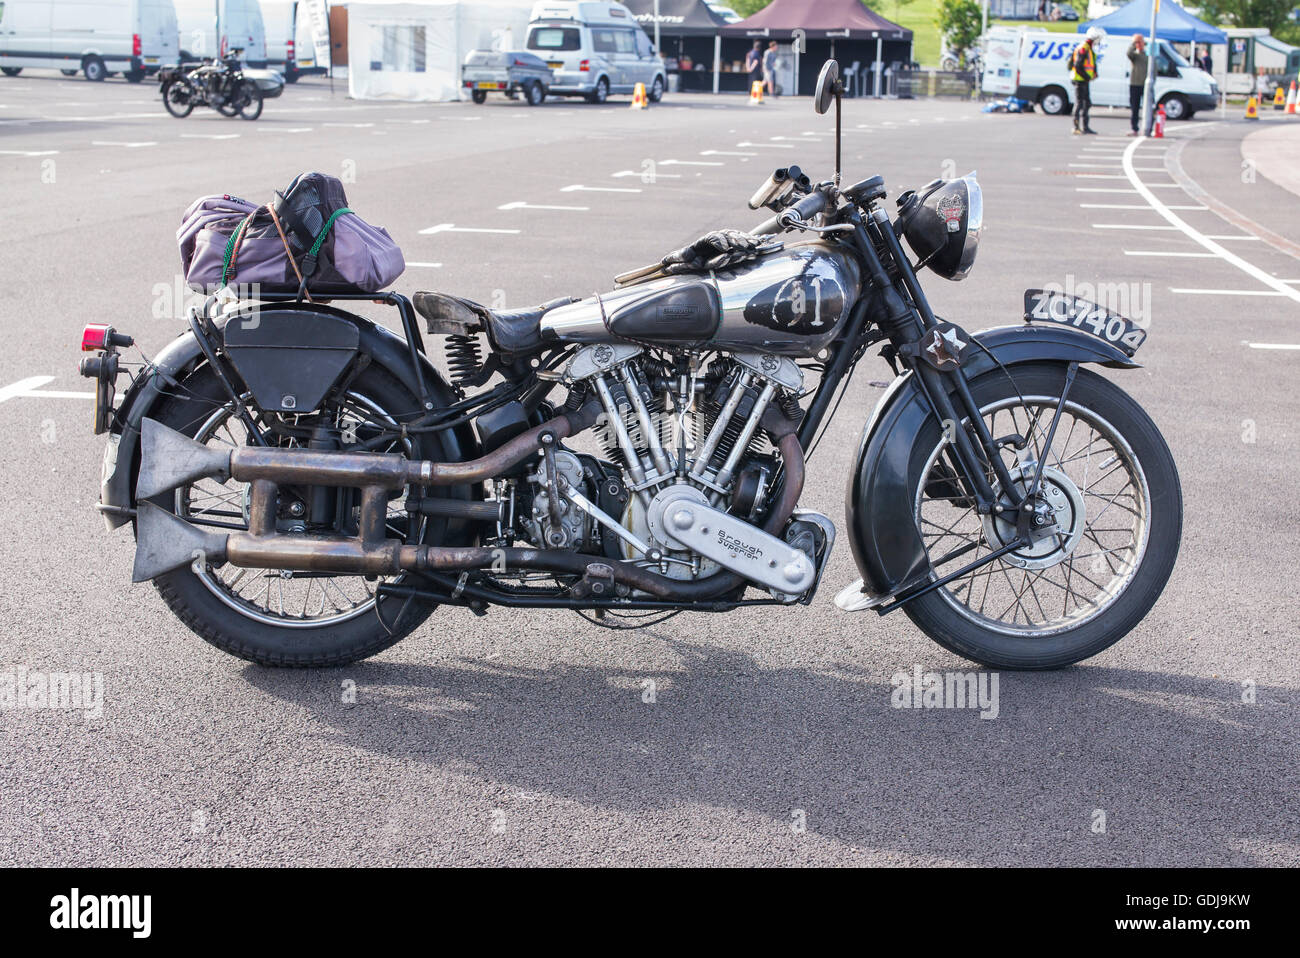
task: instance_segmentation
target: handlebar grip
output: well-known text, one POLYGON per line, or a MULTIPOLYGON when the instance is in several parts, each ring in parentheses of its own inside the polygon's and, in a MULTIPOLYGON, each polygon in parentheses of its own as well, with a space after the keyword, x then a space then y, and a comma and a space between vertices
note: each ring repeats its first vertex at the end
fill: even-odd
POLYGON ((762 223, 750 232, 754 235, 768 235, 781 232, 789 227, 792 222, 805 221, 824 211, 828 202, 826 196, 821 191, 814 191, 774 217, 762 223))

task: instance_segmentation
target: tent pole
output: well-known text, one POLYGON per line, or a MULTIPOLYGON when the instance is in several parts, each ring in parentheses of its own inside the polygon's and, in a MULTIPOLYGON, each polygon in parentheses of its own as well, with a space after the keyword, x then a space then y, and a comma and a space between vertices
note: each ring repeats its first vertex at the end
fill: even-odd
POLYGON ((654 0, 654 5, 653 9, 654 17, 654 40, 656 52, 658 55, 661 49, 660 24, 660 13, 659 0, 654 0))
POLYGON ((1148 58, 1148 70, 1143 100, 1142 119, 1142 132, 1144 136, 1150 137, 1152 132, 1155 108, 1154 99, 1154 93, 1157 59, 1157 18, 1160 4, 1160 0, 1153 0, 1150 24, 1150 32, 1148 58))
POLYGON ((881 97, 881 93, 883 46, 883 38, 877 36, 876 57, 875 62, 873 65, 874 74, 873 91, 873 95, 876 99, 881 97))
POLYGON ((721 49, 721 34, 715 34, 714 53, 713 86, 713 92, 716 96, 720 91, 720 71, 721 49))

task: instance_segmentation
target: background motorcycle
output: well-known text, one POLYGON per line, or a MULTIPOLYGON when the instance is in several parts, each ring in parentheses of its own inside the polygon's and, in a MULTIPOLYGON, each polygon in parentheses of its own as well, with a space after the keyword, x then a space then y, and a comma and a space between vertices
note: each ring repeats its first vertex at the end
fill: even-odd
POLYGON ((161 93, 165 108, 174 117, 183 118, 189 115, 196 106, 210 106, 226 116, 233 117, 237 115, 248 120, 258 120, 263 110, 263 95, 256 82, 244 75, 240 62, 241 49, 235 49, 229 56, 215 61, 206 61, 201 65, 188 71, 183 68, 162 71, 161 93))
MULTIPOLYGON (((130 338, 103 327, 87 327, 83 373, 98 380, 96 430, 110 432, 100 507, 111 527, 136 522, 135 580, 153 579, 165 602, 200 636, 232 654, 270 665, 334 665, 370 655, 406 636, 440 605, 569 608, 602 625, 637 626, 677 612, 810 604, 836 537, 831 519, 798 507, 807 461, 857 363, 874 344, 898 374, 865 427, 846 499, 848 535, 862 578, 836 596, 843 610, 901 611, 949 650, 995 667, 1048 669, 1089 657, 1131 631, 1157 599, 1176 561, 1183 512, 1177 471, 1159 431, 1135 401, 1085 364, 1129 369, 1146 333, 1121 315, 1052 291, 1028 290, 1024 322, 972 334, 932 314, 916 268, 959 280, 972 268, 983 223, 983 202, 974 174, 903 193, 891 222, 880 177, 840 187, 838 136, 835 179, 815 185, 796 168, 777 170, 749 202, 777 214, 751 233, 715 233, 647 268, 623 275, 612 293, 506 312, 440 293, 335 296, 388 303, 401 315, 404 339, 340 308, 278 297, 193 311, 189 332, 157 355, 113 409, 119 350, 130 338), (416 313, 443 339, 450 382, 428 361, 416 313), (920 257, 911 264, 899 237, 920 257)), ((826 112, 841 91, 833 61, 818 80, 816 110, 826 112)))

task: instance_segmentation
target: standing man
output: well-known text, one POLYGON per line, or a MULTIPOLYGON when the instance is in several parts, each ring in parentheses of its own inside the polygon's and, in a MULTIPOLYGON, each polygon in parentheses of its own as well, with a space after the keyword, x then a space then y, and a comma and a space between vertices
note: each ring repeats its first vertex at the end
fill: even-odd
POLYGON ((1075 107, 1073 117, 1073 135, 1096 134, 1090 125, 1090 84, 1097 76, 1097 60, 1095 48, 1105 34, 1101 29, 1094 26, 1087 31, 1084 41, 1076 47, 1070 59, 1071 76, 1075 91, 1075 107))
POLYGON ((1131 130, 1128 136, 1138 136, 1143 97, 1148 71, 1148 59, 1145 49, 1145 38, 1140 34, 1134 34, 1127 51, 1127 57, 1130 63, 1130 76, 1129 93, 1131 117, 1131 130))
POLYGON ((763 79, 763 59, 762 44, 760 40, 755 40, 751 49, 746 55, 745 67, 749 77, 751 91, 754 83, 761 83, 763 79))
POLYGON ((778 66, 778 42, 774 40, 769 43, 767 50, 762 57, 763 80, 768 96, 777 97, 777 86, 776 73, 778 66))

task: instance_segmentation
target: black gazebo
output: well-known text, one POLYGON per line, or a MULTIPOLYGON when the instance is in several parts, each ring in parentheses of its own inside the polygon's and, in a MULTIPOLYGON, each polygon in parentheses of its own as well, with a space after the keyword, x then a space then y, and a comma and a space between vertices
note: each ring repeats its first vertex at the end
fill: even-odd
MULTIPOLYGON (((722 84, 723 75, 730 73, 732 64, 721 61, 722 29, 727 23, 701 0, 658 0, 658 27, 663 54, 671 75, 678 76, 678 89, 682 91, 705 92, 732 88, 731 84, 722 84)), ((625 0, 624 4, 652 39, 656 34, 655 0, 625 0)), ((734 89, 744 89, 743 84, 734 89)))

